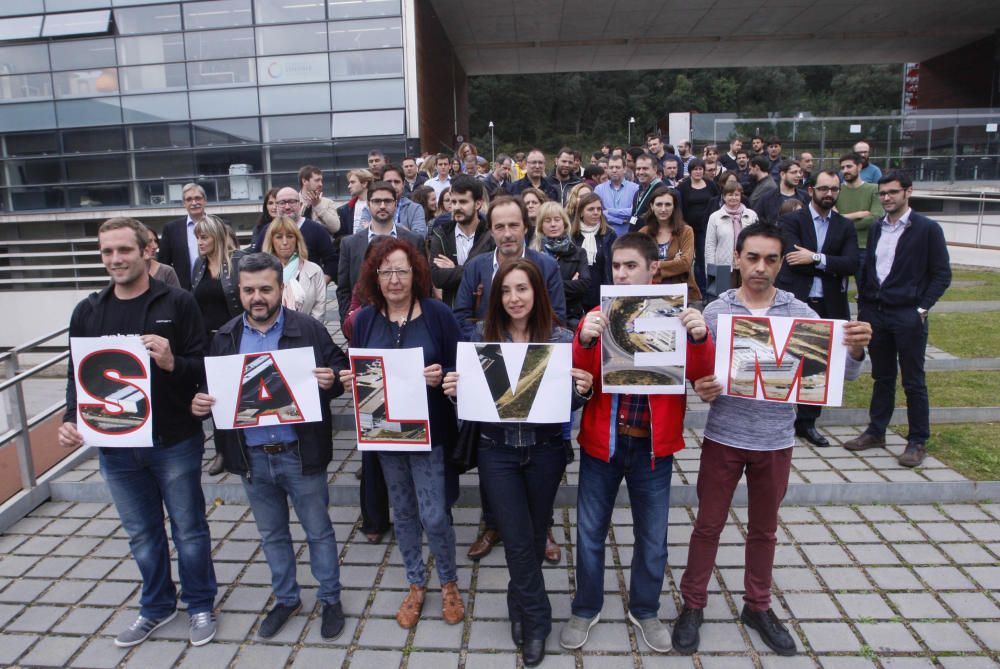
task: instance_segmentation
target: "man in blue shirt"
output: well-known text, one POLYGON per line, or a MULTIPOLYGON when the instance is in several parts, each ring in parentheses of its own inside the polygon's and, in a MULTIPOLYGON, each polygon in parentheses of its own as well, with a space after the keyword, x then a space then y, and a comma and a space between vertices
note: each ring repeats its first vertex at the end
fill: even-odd
POLYGON ((635 182, 625 180, 625 170, 624 157, 615 154, 608 159, 607 173, 609 177, 608 181, 597 185, 595 192, 601 199, 608 222, 619 236, 628 232, 633 199, 639 187, 635 182))
POLYGON ((853 145, 853 151, 862 158, 862 168, 859 175, 862 180, 866 183, 877 184, 882 177, 882 172, 879 167, 871 163, 869 160, 870 147, 868 143, 861 141, 853 145))

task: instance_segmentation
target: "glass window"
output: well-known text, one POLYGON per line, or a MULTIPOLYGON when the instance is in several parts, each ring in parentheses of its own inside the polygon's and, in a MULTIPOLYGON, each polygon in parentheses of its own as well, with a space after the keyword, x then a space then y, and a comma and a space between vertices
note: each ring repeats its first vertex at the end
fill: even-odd
POLYGON ((157 148, 182 148, 191 146, 190 125, 186 123, 169 123, 150 125, 138 125, 128 128, 131 139, 131 148, 137 150, 157 148))
POLYGON ((379 80, 331 83, 331 95, 333 102, 333 111, 341 111, 367 109, 380 109, 405 106, 403 79, 386 79, 379 80))
POLYGON ((213 0, 206 2, 185 3, 184 8, 184 24, 186 30, 235 27, 253 24, 250 6, 250 0, 213 0))
POLYGON ((322 84, 286 86, 260 89, 261 115, 282 114, 289 114, 311 112, 330 111, 329 86, 322 84))
POLYGON ((43 16, 39 15, 28 16, 0 19, 0 40, 27 39, 37 39, 41 33, 43 16))
POLYGON ((237 164, 249 164, 251 172, 260 172, 262 163, 262 151, 260 147, 242 147, 236 146, 234 147, 196 151, 195 156, 196 173, 200 175, 228 175, 230 165, 237 164))
POLYGON ((264 56, 294 53, 306 53, 325 52, 327 48, 327 38, 323 23, 316 23, 286 26, 274 26, 256 29, 257 51, 258 55, 264 56))
POLYGON ((99 69, 58 72, 53 73, 55 94, 57 98, 91 97, 96 96, 117 94, 119 88, 116 68, 99 69))
POLYGON ((64 130, 62 134, 64 151, 68 153, 87 153, 125 150, 125 145, 122 127, 109 127, 107 128, 93 128, 85 130, 64 130))
POLYGON ((329 81, 328 59, 325 53, 305 54, 287 56, 278 56, 258 59, 258 80, 261 85, 284 84, 323 81, 329 81))
POLYGON ((48 158, 44 159, 14 160, 7 161, 9 179, 11 185, 26 185, 57 184, 62 181, 62 161, 57 158, 48 158))
POLYGON ((169 93, 164 94, 133 96, 127 96, 122 99, 123 114, 125 123, 150 123, 160 121, 171 121, 189 118, 187 93, 169 93))
POLYGON ((45 0, 46 11, 50 12, 69 11, 110 7, 111 3, 110 0, 45 0))
POLYGON ((111 37, 101 39, 81 40, 50 42, 50 48, 53 70, 70 69, 86 69, 112 66, 116 65, 115 43, 111 37))
POLYGON ((346 183, 346 171, 366 163, 368 152, 372 149, 377 149, 381 151, 387 156, 393 156, 406 155, 407 151, 404 138, 400 138, 393 140, 382 137, 375 140, 370 139, 338 138, 333 141, 335 161, 335 169, 344 170, 343 179, 346 183))
POLYGON ((128 184, 96 184, 84 186, 67 188, 68 206, 72 208, 95 207, 122 207, 130 205, 128 184))
POLYGON ((353 137, 402 134, 404 126, 404 111, 399 110, 333 113, 332 137, 353 137))
POLYGON ((401 20, 397 18, 377 19, 329 23, 329 42, 331 51, 338 51, 398 47, 402 46, 401 20))
POLYGON ((193 174, 192 154, 189 150, 168 152, 159 151, 134 154, 135 174, 136 178, 188 177, 193 174))
POLYGON ((294 175, 301 166, 308 164, 314 165, 323 170, 329 170, 332 166, 332 149, 328 140, 326 143, 273 145, 269 147, 271 173, 287 172, 293 175, 288 180, 278 177, 273 178, 274 183, 284 182, 293 183, 297 180, 294 175))
POLYGON ((242 89, 227 89, 211 91, 194 91, 189 93, 189 100, 192 119, 207 118, 223 118, 231 115, 235 112, 246 114, 259 114, 259 109, 256 88, 244 88, 242 89))
POLYGON ((0 127, 6 132, 53 128, 55 127, 55 108, 53 102, 42 102, 40 103, 31 103, 0 105, 0 127))
POLYGON ((136 65, 180 61, 184 59, 184 49, 182 35, 177 33, 169 34, 119 38, 117 42, 119 61, 120 65, 136 65))
POLYGON ((49 187, 44 188, 25 188, 13 189, 9 191, 13 209, 17 211, 24 211, 42 209, 64 209, 65 198, 63 190, 49 187))
POLYGON ((265 142, 296 141, 306 140, 329 139, 331 118, 329 114, 314 114, 263 118, 265 142))
POLYGON ((153 65, 121 68, 119 72, 122 91, 126 93, 149 92, 186 88, 185 66, 181 62, 163 65, 153 65))
POLYGON ((124 155, 118 154, 82 157, 78 158, 65 158, 66 182, 112 181, 117 180, 125 180, 129 179, 128 161, 124 155))
POLYGON ((5 138, 7 156, 22 156, 54 154, 59 153, 57 133, 45 132, 39 133, 7 134, 5 138))
POLYGON ((329 19, 350 19, 381 16, 400 16, 400 0, 366 0, 362 2, 355 0, 328 0, 329 19))
POLYGON ((402 49, 388 49, 382 50, 330 53, 331 67, 331 77, 334 81, 339 80, 364 79, 387 77, 399 77, 403 75, 403 54, 402 49))
POLYGON ((44 74, 26 74, 22 75, 6 76, 0 77, 0 101, 42 99, 52 99, 52 89, 51 76, 44 74))
POLYGON ((256 83, 256 72, 253 58, 195 62, 187 63, 188 79, 188 84, 191 89, 209 87, 213 88, 237 86, 243 86, 256 83))
POLYGON ((111 4, 116 7, 121 6, 143 5, 158 4, 162 3, 162 0, 112 0, 111 4))
POLYGON ((47 52, 44 44, 33 44, 20 46, 0 47, 0 63, 6 65, 4 74, 12 74, 36 72, 47 72, 49 68, 49 61, 47 52))
POLYGON ((110 31, 111 10, 98 10, 98 11, 61 14, 47 14, 41 36, 45 37, 106 33, 110 31))
POLYGON ((304 21, 321 21, 325 19, 325 13, 324 0, 254 0, 256 22, 260 24, 271 23, 284 23, 304 21))
POLYGON ((40 14, 44 11, 43 0, 20 0, 19 2, 0 5, 0 16, 4 16, 30 14, 35 13, 40 14))
POLYGON ((253 57, 254 51, 253 30, 248 28, 244 29, 223 30, 203 32, 191 32, 186 34, 186 52, 188 60, 197 60, 220 59, 243 57, 253 57))
POLYGON ((180 7, 175 4, 131 8, 114 10, 115 24, 119 35, 146 33, 181 31, 180 7))
POLYGON ((194 124, 195 142, 197 146, 206 146, 256 143, 260 143, 260 131, 258 118, 240 118, 214 121, 199 121, 194 124))
POLYGON ((56 101, 56 111, 59 127, 71 127, 121 124, 122 120, 119 97, 112 98, 98 98, 79 100, 56 101))

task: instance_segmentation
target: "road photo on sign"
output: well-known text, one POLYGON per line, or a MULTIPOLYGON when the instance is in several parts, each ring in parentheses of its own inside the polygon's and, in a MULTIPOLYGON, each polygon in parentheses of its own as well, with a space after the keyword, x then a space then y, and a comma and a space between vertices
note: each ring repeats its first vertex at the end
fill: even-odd
POLYGON ((418 348, 406 349, 351 349, 350 356, 352 371, 355 376, 352 389, 354 396, 357 439, 359 450, 408 451, 431 451, 429 412, 423 374, 423 351, 418 348))

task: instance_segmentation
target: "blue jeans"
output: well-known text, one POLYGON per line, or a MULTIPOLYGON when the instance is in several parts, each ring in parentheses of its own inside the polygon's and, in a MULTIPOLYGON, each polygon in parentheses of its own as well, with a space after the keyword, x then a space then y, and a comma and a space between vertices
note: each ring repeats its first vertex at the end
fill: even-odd
POLYGON ((170 521, 171 533, 176 551, 183 600, 191 613, 211 611, 218 591, 211 554, 211 540, 206 515, 206 506, 201 484, 201 465, 204 448, 203 436, 199 434, 168 447, 138 448, 101 448, 99 458, 101 473, 108 485, 123 526, 129 537, 130 548, 143 580, 140 602, 140 615, 154 620, 172 613, 176 607, 176 589, 172 581, 169 548, 164 527, 164 504, 170 521))
POLYGON ((651 443, 648 438, 642 439, 619 435, 610 463, 594 458, 581 450, 577 512, 576 594, 572 604, 572 614, 591 619, 602 610, 605 560, 605 546, 616 497, 623 477, 627 485, 633 522, 635 544, 631 566, 629 609, 635 618, 642 620, 657 617, 667 557, 667 529, 673 456, 655 458, 655 468, 651 466, 651 443))
POLYGON ((429 452, 406 453, 398 452, 378 452, 393 511, 395 533, 406 568, 407 579, 410 584, 425 585, 425 565, 422 554, 422 532, 426 530, 429 546, 434 557, 439 580, 442 584, 456 581, 456 542, 454 529, 449 516, 446 495, 444 447, 440 445, 429 452))
POLYGON ((478 466, 481 486, 497 513, 495 517, 504 548, 509 577, 507 598, 510 621, 522 621, 525 640, 546 639, 551 630, 551 607, 545 588, 542 570, 547 530, 552 515, 554 500, 566 466, 566 460, 561 436, 530 447, 516 448, 501 444, 483 436, 478 453, 478 466))
POLYGON ((272 575, 272 588, 279 605, 295 605, 299 601, 299 586, 296 580, 296 561, 290 531, 288 497, 308 539, 311 572, 319 584, 317 599, 325 604, 334 604, 340 601, 339 558, 335 534, 327 509, 329 497, 326 473, 303 475, 299 451, 295 449, 272 455, 267 454, 260 447, 248 447, 252 479, 243 478, 243 484, 261 537, 263 550, 272 575))

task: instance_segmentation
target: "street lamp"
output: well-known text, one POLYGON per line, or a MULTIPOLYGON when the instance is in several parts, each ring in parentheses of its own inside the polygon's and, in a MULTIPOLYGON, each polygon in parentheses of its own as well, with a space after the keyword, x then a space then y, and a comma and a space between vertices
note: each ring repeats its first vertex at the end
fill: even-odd
POLYGON ((490 130, 491 138, 491 164, 495 163, 495 152, 494 129, 494 124, 491 120, 488 126, 490 130))
POLYGON ((635 118, 630 116, 628 123, 628 144, 631 148, 631 142, 632 126, 635 122, 635 118))

